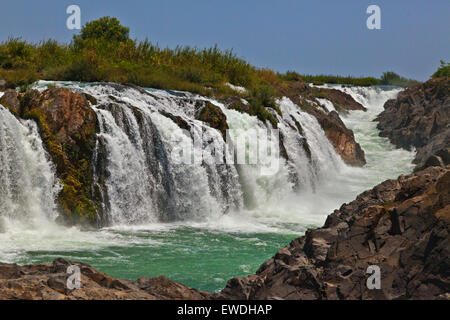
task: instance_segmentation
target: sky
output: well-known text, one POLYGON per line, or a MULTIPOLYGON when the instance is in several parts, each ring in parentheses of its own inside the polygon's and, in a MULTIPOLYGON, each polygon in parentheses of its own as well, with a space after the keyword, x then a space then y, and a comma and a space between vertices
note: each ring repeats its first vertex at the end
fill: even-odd
POLYGON ((280 72, 294 70, 302 74, 331 74, 378 77, 385 71, 393 71, 409 78, 425 81, 437 69, 440 60, 450 61, 450 0, 419 1, 415 0, 295 0, 147 0, 109 1, 77 0, 0 0, 0 42, 14 36, 33 42, 51 38, 68 43, 79 30, 70 30, 66 28, 67 6, 75 4, 81 8, 81 24, 103 16, 114 16, 130 29, 130 37, 142 40, 146 38, 163 47, 174 47, 178 45, 187 45, 201 48, 216 45, 222 49, 231 49, 240 57, 259 67, 270 68, 280 72), (367 7, 373 4, 381 8, 381 30, 368 30, 366 20, 371 15, 366 13, 367 7))

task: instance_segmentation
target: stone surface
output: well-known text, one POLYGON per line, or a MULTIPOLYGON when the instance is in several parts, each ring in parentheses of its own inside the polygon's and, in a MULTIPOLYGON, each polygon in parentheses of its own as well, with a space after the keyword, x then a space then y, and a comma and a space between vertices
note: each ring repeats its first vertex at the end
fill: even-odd
POLYGON ((229 280, 225 289, 220 293, 213 296, 218 299, 448 299, 450 290, 450 165, 445 168, 431 167, 407 176, 401 176, 396 180, 387 180, 374 188, 359 195, 356 200, 344 205, 328 217, 324 227, 306 232, 305 236, 293 240, 290 245, 278 251, 273 258, 264 263, 254 275, 229 280), (381 271, 381 289, 369 290, 365 284, 369 276, 366 272, 369 265, 378 265, 381 271))
POLYGON ((7 108, 13 113, 17 115, 20 111, 20 106, 19 95, 16 90, 11 89, 7 89, 4 93, 2 97, 0 99, 0 104, 7 108))
MULTIPOLYGON (((414 161, 418 167, 423 167, 427 162, 429 158, 439 152, 444 152, 450 145, 450 79, 446 78, 436 78, 410 88, 404 91, 399 93, 397 99, 387 101, 384 106, 384 110, 377 118, 381 136, 388 137, 396 146, 408 149, 417 148, 417 154, 414 161)), ((430 163, 435 163, 439 159, 430 159, 430 163)), ((445 165, 450 163, 441 158, 445 165)))
POLYGON ((345 113, 351 110, 359 110, 366 111, 367 109, 362 105, 356 101, 348 94, 339 90, 330 88, 319 88, 313 87, 312 92, 314 93, 315 97, 322 98, 326 99, 332 102, 334 106, 339 113, 345 113))
POLYGON ((36 300, 124 300, 187 299, 194 300, 207 298, 207 294, 172 281, 162 276, 154 278, 140 278, 134 281, 115 279, 95 269, 87 264, 72 262, 62 259, 57 259, 51 264, 44 264, 21 266, 10 264, 0 263, 0 300, 11 300, 16 299, 27 300, 31 299, 36 300), (79 266, 81 274, 80 289, 69 289, 67 282, 71 274, 67 273, 67 268, 71 265, 79 266))
POLYGON ((354 137, 352 130, 348 129, 344 124, 336 111, 332 111, 326 115, 320 116, 317 117, 319 122, 325 133, 328 139, 334 147, 336 151, 347 164, 354 166, 362 166, 366 164, 364 151, 354 137))

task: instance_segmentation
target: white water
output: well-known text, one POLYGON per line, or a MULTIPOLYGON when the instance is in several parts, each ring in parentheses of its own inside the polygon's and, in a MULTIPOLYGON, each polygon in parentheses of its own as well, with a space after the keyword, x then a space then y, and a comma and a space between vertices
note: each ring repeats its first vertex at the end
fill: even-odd
MULTIPOLYGON (((99 103, 94 107, 100 122, 99 147, 106 149, 106 185, 110 219, 114 226, 95 232, 82 232, 75 228, 68 229, 56 225, 52 222, 55 215, 54 198, 56 194, 53 170, 46 159, 35 125, 31 122, 19 123, 5 108, 1 109, 0 124, 13 128, 19 146, 17 153, 26 154, 32 143, 25 141, 36 141, 32 161, 27 165, 23 164, 19 172, 24 178, 25 191, 19 194, 28 196, 17 202, 12 202, 2 195, 9 216, 26 215, 39 218, 38 227, 25 229, 18 221, 9 222, 4 233, 0 233, 0 261, 15 261, 29 250, 60 251, 94 250, 108 246, 159 245, 151 240, 132 235, 142 229, 163 232, 188 226, 224 232, 299 233, 308 225, 320 226, 328 214, 345 202, 353 200, 356 195, 384 180, 411 171, 414 153, 394 148, 385 138, 380 138, 373 119, 380 112, 385 101, 396 96, 398 90, 383 91, 371 88, 338 88, 347 92, 367 108, 368 112, 352 111, 343 119, 347 126, 354 130, 356 138, 366 152, 367 165, 362 168, 347 167, 335 153, 315 118, 303 112, 286 97, 278 102, 282 111, 280 126, 289 160, 281 159, 278 173, 271 176, 261 175, 259 165, 214 165, 212 156, 207 154, 202 164, 184 165, 167 160, 174 148, 174 141, 190 141, 191 137, 203 133, 209 139, 222 140, 221 134, 194 118, 196 101, 210 100, 224 111, 230 129, 242 131, 267 126, 256 118, 227 108, 219 103, 202 97, 184 93, 170 93, 159 90, 149 90, 150 95, 131 89, 120 91, 108 86, 82 85, 71 83, 57 83, 94 95, 99 103), (179 132, 177 124, 161 112, 167 112, 180 117, 189 124, 189 136, 179 132), (301 143, 306 138, 312 153, 310 161, 301 143), (302 126, 303 135, 295 130, 295 120, 302 126), (112 108, 107 106, 115 100, 123 101, 112 108), (118 230, 132 232, 128 235, 118 234, 118 230), (134 110, 127 108, 126 104, 133 106, 134 110)), ((1 168, 14 167, 12 160, 3 156, 1 168)), ((2 132, 0 146, 10 146, 12 142, 4 142, 8 136, 2 132)), ((37 86, 42 90, 48 83, 42 82, 37 86)), ((0 179, 8 177, 3 169, 0 179)))

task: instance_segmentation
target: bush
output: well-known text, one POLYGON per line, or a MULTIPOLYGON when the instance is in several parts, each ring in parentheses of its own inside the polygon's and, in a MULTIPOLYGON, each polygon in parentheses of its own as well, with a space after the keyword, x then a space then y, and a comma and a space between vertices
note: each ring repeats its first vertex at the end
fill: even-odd
POLYGON ((436 72, 432 75, 432 78, 443 77, 449 77, 450 75, 450 64, 449 62, 445 63, 442 59, 440 62, 440 66, 436 72))
POLYGON ((129 39, 129 28, 122 26, 117 18, 107 17, 102 17, 102 18, 86 23, 83 27, 79 36, 74 36, 74 40, 79 39, 83 40, 90 39, 103 39, 112 42, 123 42, 129 39))

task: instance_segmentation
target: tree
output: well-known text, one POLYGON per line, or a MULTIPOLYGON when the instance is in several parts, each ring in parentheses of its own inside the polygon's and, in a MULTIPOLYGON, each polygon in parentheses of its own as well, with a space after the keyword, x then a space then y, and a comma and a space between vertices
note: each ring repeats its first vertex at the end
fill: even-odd
POLYGON ((432 75, 432 78, 443 77, 449 77, 450 75, 450 64, 449 62, 445 63, 442 59, 440 62, 440 66, 436 72, 432 75))
POLYGON ((121 25, 119 20, 117 18, 113 17, 106 16, 89 22, 84 25, 79 36, 75 35, 73 40, 77 41, 79 39, 83 40, 92 39, 100 39, 112 42, 126 42, 129 38, 129 28, 121 25))
POLYGON ((381 83, 384 85, 389 85, 394 83, 395 82, 399 81, 401 77, 397 74, 394 72, 390 71, 388 72, 384 72, 381 77, 381 83))

